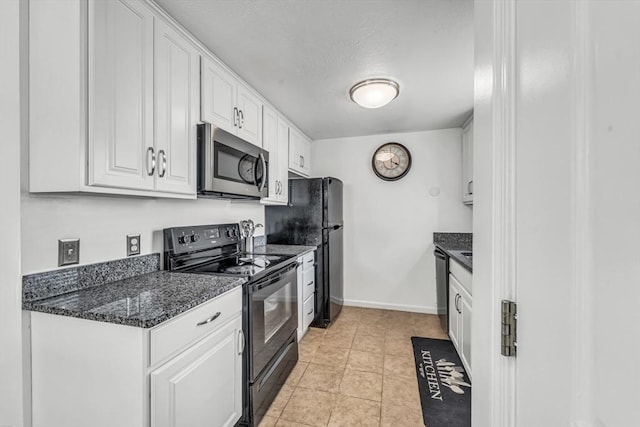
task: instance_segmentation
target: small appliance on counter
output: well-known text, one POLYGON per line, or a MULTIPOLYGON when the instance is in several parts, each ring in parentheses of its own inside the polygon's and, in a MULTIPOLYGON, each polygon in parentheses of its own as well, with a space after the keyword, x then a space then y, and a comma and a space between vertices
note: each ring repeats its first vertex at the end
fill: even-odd
POLYGON ((265 209, 267 244, 313 245, 317 247, 315 277, 316 289, 315 310, 316 316, 312 326, 328 327, 337 317, 341 311, 344 299, 343 284, 343 218, 342 214, 343 184, 339 179, 329 177, 325 178, 299 179, 289 179, 289 206, 267 206, 265 209))
POLYGON ((198 197, 213 197, 235 199, 260 199, 269 195, 268 182, 268 172, 269 152, 208 123, 198 125, 197 129, 198 153, 198 197))
POLYGON ((243 329, 247 344, 243 353, 244 411, 242 425, 257 426, 298 360, 297 327, 298 322, 297 297, 297 257, 293 255, 254 255, 241 250, 241 232, 238 224, 224 224, 170 228, 164 230, 164 264, 166 269, 175 272, 243 277, 249 281, 244 285, 243 300, 243 329))

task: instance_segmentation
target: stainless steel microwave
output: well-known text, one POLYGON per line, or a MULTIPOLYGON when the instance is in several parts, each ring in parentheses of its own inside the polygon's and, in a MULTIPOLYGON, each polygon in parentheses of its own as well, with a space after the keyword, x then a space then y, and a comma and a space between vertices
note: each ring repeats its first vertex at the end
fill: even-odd
POLYGON ((198 197, 207 197, 257 199, 268 197, 268 169, 269 155, 267 151, 210 124, 198 124, 198 197))

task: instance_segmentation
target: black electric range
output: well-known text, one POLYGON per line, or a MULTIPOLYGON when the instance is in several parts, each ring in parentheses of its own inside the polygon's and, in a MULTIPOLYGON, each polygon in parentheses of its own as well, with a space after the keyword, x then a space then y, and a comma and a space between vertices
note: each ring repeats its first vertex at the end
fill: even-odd
POLYGON ((164 265, 167 270, 188 273, 247 277, 243 295, 243 328, 246 344, 243 354, 244 413, 240 425, 254 426, 258 424, 298 360, 297 331, 298 316, 297 301, 297 257, 289 255, 255 255, 241 251, 240 229, 238 224, 223 224, 168 228, 164 230, 164 265))

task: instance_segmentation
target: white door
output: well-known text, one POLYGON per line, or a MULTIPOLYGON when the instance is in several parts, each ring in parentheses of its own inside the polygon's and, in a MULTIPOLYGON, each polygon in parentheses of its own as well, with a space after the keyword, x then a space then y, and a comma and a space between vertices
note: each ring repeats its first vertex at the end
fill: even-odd
POLYGON ((201 64, 201 120, 210 123, 227 131, 233 134, 237 132, 238 117, 236 103, 236 91, 237 83, 235 78, 227 72, 218 64, 207 58, 202 57, 201 64))
POLYGON ((150 374, 151 380, 151 427, 210 427, 214 426, 233 427, 242 415, 242 367, 241 344, 242 323, 241 316, 212 334, 196 345, 173 359, 150 374))
POLYGON ((278 181, 279 177, 278 170, 279 165, 278 164, 279 158, 278 154, 277 125, 278 121, 276 113, 265 105, 263 108, 263 148, 269 152, 268 184, 269 188, 269 197, 263 201, 268 202, 273 202, 278 200, 279 192, 278 193, 279 188, 278 181))
POLYGON ((474 184, 474 241, 472 365, 475 373, 472 393, 474 426, 511 427, 564 426, 605 427, 634 427, 640 425, 640 312, 636 309, 640 300, 638 246, 640 239, 640 167, 640 123, 637 119, 637 101, 640 97, 640 51, 632 41, 640 40, 640 1, 510 1, 475 2, 475 27, 474 184), (500 299, 511 299, 518 303, 517 357, 500 357, 500 299))
POLYGON ((89 89, 88 104, 89 132, 88 147, 89 185, 146 190, 153 190, 154 179, 150 160, 153 154, 153 14, 142 2, 129 0, 100 1, 92 0, 89 4, 89 89))
POLYGON ((252 92, 241 84, 237 85, 237 107, 239 111, 239 123, 237 135, 243 139, 259 147, 262 147, 262 104, 257 96, 252 92))
POLYGON ((195 48, 175 31, 158 19, 155 26, 155 133, 157 157, 156 190, 186 194, 196 194, 196 149, 197 137, 196 132, 199 110, 199 55, 195 48))

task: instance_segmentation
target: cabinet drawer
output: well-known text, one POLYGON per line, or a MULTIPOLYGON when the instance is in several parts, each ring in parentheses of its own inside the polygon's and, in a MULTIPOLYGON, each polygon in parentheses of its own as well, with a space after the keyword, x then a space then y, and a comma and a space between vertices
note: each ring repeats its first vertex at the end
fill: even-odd
POLYGON ((303 271, 302 274, 302 298, 305 302, 315 291, 315 269, 311 268, 303 271))
POLYGON ((452 258, 450 258, 449 268, 450 272, 458 281, 471 296, 472 293, 472 275, 469 271, 456 261, 452 258))
POLYGON ((238 287, 190 310, 176 318, 160 325, 150 331, 150 366, 154 365, 217 329, 230 319, 242 313, 242 287, 238 287), (206 321, 218 315, 214 320, 206 321))
POLYGON ((307 270, 314 267, 315 255, 316 254, 312 251, 312 252, 308 253, 302 257, 301 256, 303 265, 300 267, 304 270, 307 270))
POLYGON ((314 309, 314 293, 303 303, 303 329, 307 329, 312 322, 315 316, 314 309))

